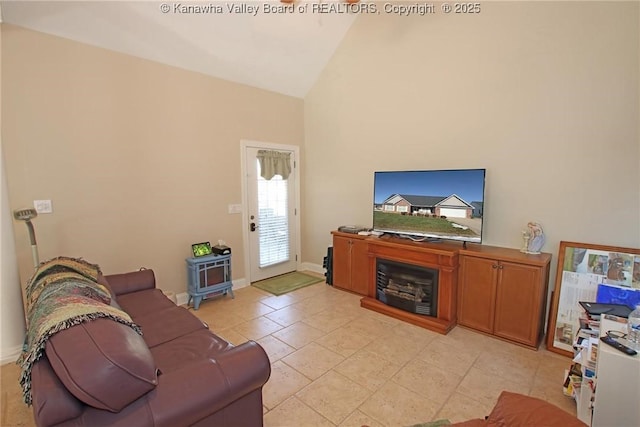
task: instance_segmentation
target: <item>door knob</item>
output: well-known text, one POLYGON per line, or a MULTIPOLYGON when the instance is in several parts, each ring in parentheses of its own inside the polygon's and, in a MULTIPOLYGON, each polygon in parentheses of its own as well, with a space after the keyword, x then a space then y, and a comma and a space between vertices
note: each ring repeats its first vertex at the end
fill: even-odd
POLYGON ((255 231, 257 227, 255 223, 253 222, 251 223, 250 224, 250 231, 253 232, 255 231))

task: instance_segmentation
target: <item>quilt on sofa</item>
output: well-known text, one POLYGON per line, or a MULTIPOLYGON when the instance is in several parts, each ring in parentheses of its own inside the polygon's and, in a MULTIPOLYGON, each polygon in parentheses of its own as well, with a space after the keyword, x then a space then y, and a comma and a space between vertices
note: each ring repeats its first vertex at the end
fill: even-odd
POLYGON ((22 370, 20 379, 25 403, 29 405, 32 403, 31 389, 31 370, 34 363, 43 355, 45 347, 51 336, 61 331, 84 322, 101 318, 108 318, 131 328, 141 335, 141 329, 134 323, 129 315, 120 309, 111 305, 111 295, 108 289, 97 281, 101 273, 99 266, 80 259, 65 257, 58 257, 40 264, 29 281, 26 288, 28 326, 22 353, 18 361, 22 370))

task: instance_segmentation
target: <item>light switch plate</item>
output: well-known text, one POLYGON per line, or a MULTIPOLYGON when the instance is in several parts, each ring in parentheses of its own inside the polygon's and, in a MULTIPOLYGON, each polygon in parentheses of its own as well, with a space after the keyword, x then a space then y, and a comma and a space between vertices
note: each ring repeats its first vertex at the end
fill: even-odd
POLYGON ((240 204, 229 204, 228 207, 228 213, 231 214, 235 214, 242 213, 242 205, 240 204))

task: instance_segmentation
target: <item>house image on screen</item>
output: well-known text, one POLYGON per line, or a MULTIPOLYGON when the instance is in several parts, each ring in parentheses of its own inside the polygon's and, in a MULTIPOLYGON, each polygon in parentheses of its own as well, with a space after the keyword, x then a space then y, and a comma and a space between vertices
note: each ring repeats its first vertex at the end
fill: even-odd
POLYGON ((444 216, 448 218, 464 218, 481 217, 481 212, 474 212, 474 206, 458 196, 454 194, 447 196, 428 196, 414 195, 394 194, 382 202, 381 209, 384 212, 418 216, 425 215, 429 215, 444 216))
POLYGON ((470 203, 473 206, 474 210, 472 216, 475 218, 482 218, 483 216, 483 202, 478 201, 474 201, 470 203))

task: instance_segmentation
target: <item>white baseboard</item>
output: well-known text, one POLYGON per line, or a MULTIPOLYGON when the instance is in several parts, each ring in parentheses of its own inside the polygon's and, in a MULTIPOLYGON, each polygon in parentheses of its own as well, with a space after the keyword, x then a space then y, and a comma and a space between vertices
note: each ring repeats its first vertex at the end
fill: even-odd
POLYGON ((304 262, 300 264, 300 268, 299 271, 309 271, 314 272, 320 274, 324 274, 325 270, 321 265, 313 263, 305 262, 304 262))
POLYGON ((188 294, 187 292, 183 292, 176 295, 176 301, 177 299, 176 305, 180 306, 184 305, 187 305, 188 299, 188 294))
POLYGON ((234 290, 235 289, 239 289, 250 286, 250 282, 245 279, 246 278, 240 278, 242 279, 237 279, 232 281, 234 290))
MULTIPOLYGON (((187 292, 183 292, 176 295, 177 303, 178 306, 187 305, 189 298, 189 296, 187 292)), ((237 279, 232 281, 233 285, 233 289, 240 289, 249 286, 249 283, 243 278, 241 279, 237 279)))
POLYGON ((9 363, 15 363, 20 355, 22 351, 22 346, 15 346, 11 348, 3 348, 0 357, 0 364, 3 365, 9 363))

